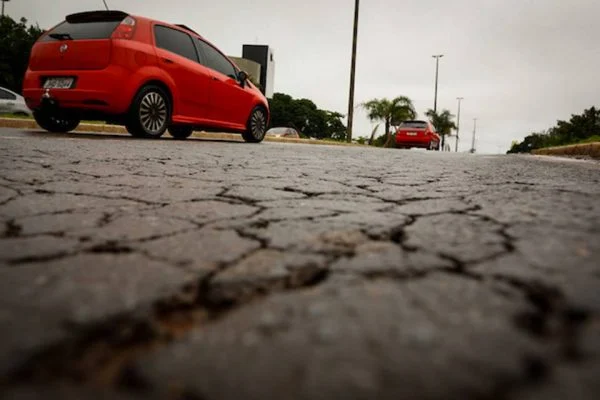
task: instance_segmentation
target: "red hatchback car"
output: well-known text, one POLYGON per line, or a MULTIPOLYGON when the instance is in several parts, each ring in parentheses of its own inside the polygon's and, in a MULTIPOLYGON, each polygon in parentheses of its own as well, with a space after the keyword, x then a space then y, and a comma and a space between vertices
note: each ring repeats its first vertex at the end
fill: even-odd
POLYGON ((247 142, 262 142, 270 119, 268 102, 259 89, 250 82, 246 73, 242 71, 225 55, 205 39, 184 25, 173 25, 117 11, 92 11, 67 16, 66 20, 43 34, 33 47, 24 82, 23 93, 27 104, 33 111, 37 123, 46 130, 54 132, 67 132, 76 128, 82 119, 103 120, 125 126, 132 136, 158 138, 167 130, 176 138, 187 138, 195 128, 239 132, 247 142))
POLYGON ((415 120, 410 120, 402 122, 396 132, 395 137, 396 147, 403 148, 407 148, 416 147, 425 148, 429 150, 440 150, 440 137, 436 132, 435 128, 429 121, 415 120))

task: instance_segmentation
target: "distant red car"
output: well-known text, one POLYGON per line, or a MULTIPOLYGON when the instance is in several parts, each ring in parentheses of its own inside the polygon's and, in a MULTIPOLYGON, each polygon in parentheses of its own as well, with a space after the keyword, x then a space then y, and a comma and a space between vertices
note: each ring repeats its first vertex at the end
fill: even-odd
POLYGON ((24 82, 23 94, 38 124, 46 130, 54 132, 67 132, 76 128, 82 119, 103 120, 124 125, 133 136, 159 138, 167 129, 174 138, 187 138, 195 128, 239 132, 247 142, 259 142, 263 140, 269 122, 269 109, 267 99, 249 80, 247 74, 208 41, 186 26, 169 24, 117 11, 92 11, 68 15, 66 20, 43 34, 33 47, 24 82))
POLYGON ((425 148, 428 150, 440 150, 440 144, 441 138, 436 132, 435 128, 429 121, 415 120, 409 120, 401 123, 395 134, 395 139, 396 147, 401 148, 409 148, 414 147, 425 148))

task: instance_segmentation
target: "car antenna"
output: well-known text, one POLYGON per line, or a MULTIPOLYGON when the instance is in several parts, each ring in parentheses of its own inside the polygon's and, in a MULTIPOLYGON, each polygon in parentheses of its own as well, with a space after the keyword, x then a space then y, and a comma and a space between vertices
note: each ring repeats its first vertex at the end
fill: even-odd
POLYGON ((107 11, 109 11, 109 8, 106 2, 106 0, 102 0, 107 11))

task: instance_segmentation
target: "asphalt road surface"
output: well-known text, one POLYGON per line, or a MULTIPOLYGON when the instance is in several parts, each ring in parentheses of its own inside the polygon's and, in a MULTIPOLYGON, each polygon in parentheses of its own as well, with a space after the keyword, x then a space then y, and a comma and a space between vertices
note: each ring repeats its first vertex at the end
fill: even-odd
POLYGON ((0 397, 15 399, 348 399, 599 399, 600 387, 600 163, 525 156, 491 156, 351 147, 266 143, 258 145, 210 140, 139 140, 124 136, 74 134, 54 135, 42 132, 0 129, 0 397))

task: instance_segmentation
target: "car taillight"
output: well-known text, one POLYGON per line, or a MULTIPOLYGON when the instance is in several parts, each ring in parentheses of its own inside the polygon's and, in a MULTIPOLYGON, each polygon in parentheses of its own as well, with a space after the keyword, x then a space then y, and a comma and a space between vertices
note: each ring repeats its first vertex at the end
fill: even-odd
POLYGON ((129 40, 133 38, 134 33, 136 24, 136 20, 133 18, 128 16, 123 20, 113 33, 111 37, 114 39, 125 39, 129 40))

